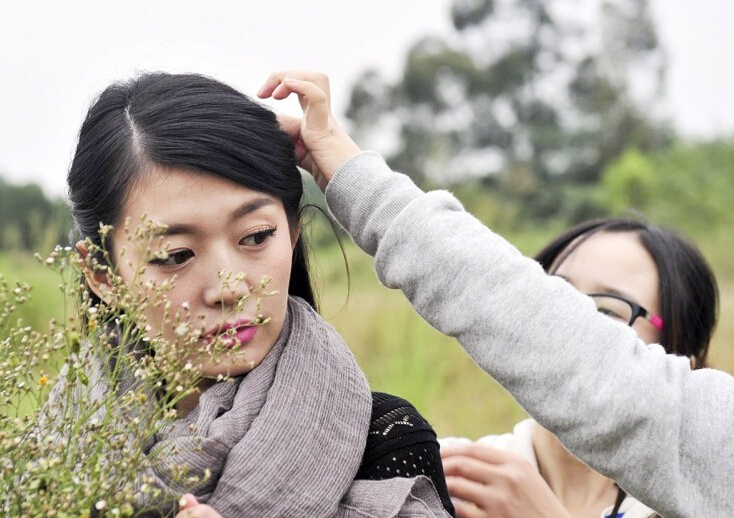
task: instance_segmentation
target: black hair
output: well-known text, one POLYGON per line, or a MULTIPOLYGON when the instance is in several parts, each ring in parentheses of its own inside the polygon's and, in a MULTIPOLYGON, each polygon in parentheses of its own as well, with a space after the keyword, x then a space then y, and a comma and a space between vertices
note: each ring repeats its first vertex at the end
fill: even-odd
MULTIPOLYGON (((193 74, 148 73, 127 81, 113 84, 106 88, 91 106, 80 130, 77 147, 67 178, 69 199, 79 239, 89 238, 95 244, 111 250, 115 243, 103 243, 99 230, 100 224, 119 225, 125 201, 144 171, 156 166, 192 170, 217 175, 253 190, 272 195, 282 201, 291 229, 299 224, 303 186, 292 141, 280 128, 274 113, 228 85, 204 76, 193 74)), ((313 308, 317 306, 309 272, 307 249, 301 232, 293 252, 289 294, 304 298, 313 308)))
POLYGON ((660 342, 667 352, 695 358, 697 368, 706 367, 709 345, 718 317, 719 300, 717 283, 710 267, 698 249, 674 231, 629 218, 604 218, 587 221, 575 226, 558 236, 542 249, 535 257, 547 273, 552 273, 568 256, 574 249, 591 236, 600 232, 630 232, 636 235, 656 265, 660 282, 658 294, 661 306, 661 316, 664 322, 660 342))

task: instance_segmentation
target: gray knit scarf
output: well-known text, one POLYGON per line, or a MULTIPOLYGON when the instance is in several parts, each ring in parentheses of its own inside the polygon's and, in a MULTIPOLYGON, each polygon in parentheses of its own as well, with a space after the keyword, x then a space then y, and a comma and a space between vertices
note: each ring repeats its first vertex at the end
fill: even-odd
MULTIPOLYGON (((160 431, 150 445, 149 453, 167 459, 146 476, 166 494, 174 497, 185 492, 192 492, 201 503, 208 503, 225 518, 266 517, 354 517, 447 516, 429 479, 423 477, 369 481, 355 481, 366 441, 371 411, 371 395, 369 387, 353 356, 337 333, 303 300, 291 297, 281 335, 262 363, 246 375, 227 382, 217 383, 203 393, 196 408, 160 431), (171 473, 179 466, 186 466, 189 474, 203 476, 206 471, 212 474, 205 480, 191 484, 173 483, 171 473)), ((143 515, 149 517, 172 514, 176 509, 158 507, 158 502, 142 501, 143 507, 156 509, 143 515)))

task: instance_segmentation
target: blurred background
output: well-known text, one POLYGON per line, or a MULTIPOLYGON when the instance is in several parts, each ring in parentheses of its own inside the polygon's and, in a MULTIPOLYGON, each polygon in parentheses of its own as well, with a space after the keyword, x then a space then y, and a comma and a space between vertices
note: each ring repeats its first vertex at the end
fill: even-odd
MULTIPOLYGON (((58 243, 66 245, 70 222, 64 194, 65 175, 84 113, 94 96, 110 82, 147 70, 205 73, 253 95, 272 70, 313 68, 330 74, 334 109, 361 147, 375 149, 424 188, 446 188, 454 192, 471 212, 530 256, 563 228, 588 218, 613 214, 633 214, 681 231, 703 250, 717 275, 721 291, 721 318, 712 349, 712 366, 734 373, 734 238, 734 102, 734 75, 728 57, 734 46, 734 33, 728 29, 734 7, 719 0, 397 0, 364 3, 284 0, 272 6, 230 1, 55 1, 4 4, 0 17, 0 271, 7 280, 22 279, 34 285, 34 298, 22 318, 39 328, 59 313, 58 279, 31 258, 34 252, 47 253, 58 243)), ((442 336, 417 317, 401 295, 377 284, 370 259, 345 240, 344 249, 349 269, 326 218, 313 214, 311 236, 324 316, 338 328, 363 366, 374 389, 393 392, 412 401, 431 420, 440 435, 480 435, 508 430, 524 413, 505 392, 471 362, 455 341, 442 336)), ((275 110, 298 114, 296 101, 273 104, 275 110)), ((314 184, 308 183, 309 200, 323 203, 314 184)))

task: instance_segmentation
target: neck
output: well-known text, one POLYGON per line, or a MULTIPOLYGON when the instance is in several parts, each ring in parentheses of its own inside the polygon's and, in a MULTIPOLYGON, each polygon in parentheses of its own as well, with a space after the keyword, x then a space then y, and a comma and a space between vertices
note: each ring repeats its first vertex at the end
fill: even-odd
POLYGON ((617 495, 617 487, 611 479, 605 477, 584 464, 569 452, 552 433, 537 424, 533 432, 532 441, 538 463, 540 473, 555 495, 573 517, 598 517, 603 510, 613 505, 617 495))
POLYGON ((206 378, 202 378, 193 391, 180 399, 175 405, 177 413, 177 418, 185 418, 198 404, 199 399, 202 393, 212 386, 217 380, 206 378))

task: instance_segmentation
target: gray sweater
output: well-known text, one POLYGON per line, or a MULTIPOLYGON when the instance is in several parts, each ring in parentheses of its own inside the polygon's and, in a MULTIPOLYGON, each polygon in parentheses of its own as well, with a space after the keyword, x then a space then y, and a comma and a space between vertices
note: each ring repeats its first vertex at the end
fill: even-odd
POLYGON ((363 250, 374 256, 377 275, 387 287, 401 289, 421 316, 439 331, 456 338, 472 358, 514 396, 533 418, 558 436, 567 448, 593 468, 617 481, 621 487, 666 518, 734 517, 734 379, 726 373, 710 369, 691 371, 688 359, 665 354, 662 347, 644 345, 630 328, 598 314, 592 301, 559 278, 546 275, 538 263, 521 255, 513 246, 472 217, 451 194, 443 191, 424 193, 405 176, 391 171, 379 155, 366 151, 343 164, 326 189, 327 202, 333 214, 363 250))

